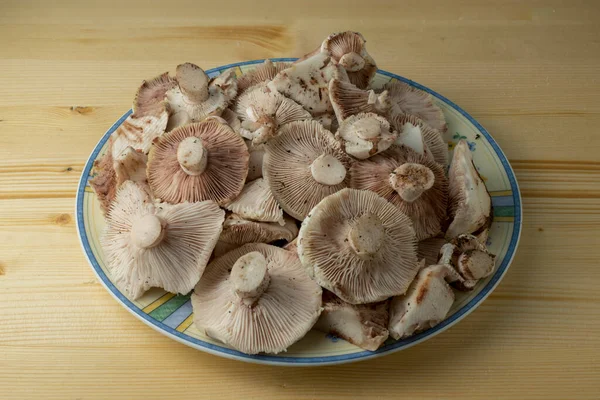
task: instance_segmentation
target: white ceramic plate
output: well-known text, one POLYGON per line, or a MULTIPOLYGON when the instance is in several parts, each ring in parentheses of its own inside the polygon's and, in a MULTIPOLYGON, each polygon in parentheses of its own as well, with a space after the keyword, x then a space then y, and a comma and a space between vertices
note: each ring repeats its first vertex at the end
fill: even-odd
MULTIPOLYGON (((258 363, 277 365, 315 365, 338 364, 377 357, 407 348, 440 333, 456 323, 476 308, 496 287, 507 270, 515 254, 521 231, 521 200, 518 186, 513 172, 504 154, 489 133, 469 115, 452 102, 433 91, 407 79, 384 71, 379 71, 373 83, 376 88, 391 80, 401 80, 430 93, 444 112, 449 128, 445 138, 449 145, 449 153, 460 138, 466 139, 473 153, 475 163, 481 174, 492 197, 494 209, 494 217, 487 246, 497 257, 496 270, 490 277, 479 282, 472 292, 457 292, 456 300, 446 319, 439 325, 407 339, 396 341, 390 340, 376 352, 365 351, 344 341, 317 331, 312 331, 281 355, 247 355, 230 348, 209 338, 197 329, 192 322, 192 307, 188 296, 173 295, 160 289, 152 289, 137 301, 128 300, 114 284, 105 262, 99 239, 104 228, 104 219, 95 195, 88 184, 94 161, 104 153, 109 136, 130 115, 131 110, 126 113, 107 131, 93 150, 83 170, 78 189, 76 204, 77 228, 84 251, 96 275, 111 294, 136 317, 154 329, 180 342, 203 351, 229 358, 258 363)), ((238 75, 251 70, 264 60, 258 60, 222 66, 206 72, 212 77, 228 69, 234 69, 238 75)), ((274 62, 292 61, 296 59, 273 59, 274 62)))

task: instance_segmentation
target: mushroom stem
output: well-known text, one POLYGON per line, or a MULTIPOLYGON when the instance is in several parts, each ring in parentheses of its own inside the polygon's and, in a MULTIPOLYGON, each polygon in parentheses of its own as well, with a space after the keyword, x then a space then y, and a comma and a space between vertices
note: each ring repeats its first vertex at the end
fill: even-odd
POLYGON ((374 255, 381 247, 385 232, 382 222, 377 215, 370 213, 366 213, 357 219, 352 226, 348 234, 348 239, 352 248, 359 257, 368 257, 374 255))
POLYGON ((186 63, 177 66, 176 71, 176 77, 181 91, 194 102, 200 103, 208 99, 209 95, 208 87, 209 79, 205 72, 199 67, 190 63, 186 63))
POLYGON ((235 293, 248 305, 254 304, 267 288, 270 282, 270 278, 267 269, 267 260, 260 252, 254 251, 241 256, 235 263, 232 268, 230 277, 235 293))
POLYGON ((319 183, 330 186, 339 184, 344 181, 347 171, 343 164, 335 157, 329 154, 322 154, 313 161, 310 168, 313 178, 319 183))
POLYGON ((165 231, 163 228, 161 220, 157 216, 149 214, 139 219, 133 223, 131 231, 132 240, 139 248, 146 249, 151 248, 159 244, 164 237, 165 231))
POLYGON ((350 52, 345 54, 340 58, 339 63, 345 70, 351 72, 355 72, 359 71, 364 68, 365 64, 364 58, 360 55, 354 52, 350 52))
POLYGON ((394 170, 389 177, 389 182, 391 186, 401 197, 405 201, 412 202, 419 198, 421 194, 433 186, 435 179, 433 172, 427 167, 421 164, 411 163, 405 163, 394 170))
POLYGON ((376 138, 381 135, 382 128, 380 122, 376 118, 368 117, 357 120, 354 124, 353 128, 357 136, 362 139, 368 140, 376 138))
POLYGON ((194 136, 190 136, 181 141, 178 146, 177 153, 177 159, 182 169, 189 175, 201 175, 206 169, 208 156, 200 138, 194 136))

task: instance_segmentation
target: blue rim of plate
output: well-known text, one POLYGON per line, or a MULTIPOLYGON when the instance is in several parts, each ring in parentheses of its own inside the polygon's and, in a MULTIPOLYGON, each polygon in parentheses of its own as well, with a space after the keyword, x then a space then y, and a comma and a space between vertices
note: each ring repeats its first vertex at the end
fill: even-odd
MULTIPOLYGON (((502 263, 485 287, 470 301, 450 317, 434 327, 411 337, 391 343, 375 351, 363 351, 351 354, 322 357, 284 357, 268 355, 251 355, 200 340, 180 332, 154 319, 136 306, 117 289, 101 268, 93 253, 86 234, 83 216, 83 207, 84 193, 94 161, 110 136, 133 111, 128 111, 117 121, 110 128, 99 141, 87 161, 81 175, 76 198, 76 222, 81 245, 95 273, 111 294, 132 314, 154 329, 182 343, 209 353, 232 359, 264 364, 290 366, 310 366, 338 364, 374 358, 408 348, 444 331, 464 318, 489 296, 505 274, 515 255, 521 233, 522 212, 520 191, 513 171, 506 157, 494 139, 475 119, 454 103, 438 93, 411 80, 383 70, 377 70, 378 73, 409 84, 430 94, 452 107, 477 128, 490 144, 499 158, 510 182, 515 211, 513 231, 508 249, 502 263)), ((263 59, 229 64, 205 71, 210 75, 231 68, 265 62, 263 59)), ((297 60, 297 58, 271 58, 275 62, 289 62, 297 60)))

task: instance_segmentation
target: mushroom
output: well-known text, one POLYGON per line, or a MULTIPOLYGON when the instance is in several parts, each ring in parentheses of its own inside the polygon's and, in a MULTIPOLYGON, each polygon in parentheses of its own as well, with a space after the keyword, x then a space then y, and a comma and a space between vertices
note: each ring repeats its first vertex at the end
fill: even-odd
POLYGON ((454 149, 453 158, 449 170, 449 216, 452 221, 446 232, 446 238, 451 239, 461 234, 468 233, 477 234, 490 226, 492 219, 492 207, 491 198, 483 181, 473 162, 471 152, 465 140, 460 140, 454 149))
POLYGON ((397 208, 373 192, 350 189, 344 189, 325 198, 312 209, 300 228, 298 239, 298 255, 311 276, 323 287, 331 291, 343 300, 352 304, 362 304, 382 301, 391 296, 404 294, 417 271, 416 248, 416 240, 410 219, 397 208))
POLYGON ((365 159, 384 151, 390 147, 397 137, 397 132, 392 129, 389 122, 384 118, 373 113, 361 113, 349 117, 341 123, 335 137, 342 139, 345 152, 359 159, 365 159))
POLYGON ((404 296, 394 297, 391 302, 390 309, 389 333, 392 338, 397 339, 405 338, 423 330, 433 327, 442 321, 448 313, 454 301, 455 297, 453 290, 447 283, 460 279, 457 273, 450 267, 446 265, 432 265, 420 270, 416 278, 404 296))
POLYGON ((346 187, 348 182, 347 171, 350 166, 350 159, 344 152, 332 134, 321 126, 318 122, 313 120, 293 122, 282 127, 278 136, 270 140, 265 146, 266 151, 263 162, 263 174, 270 184, 273 195, 285 212, 299 220, 303 220, 308 213, 321 199, 346 187))
POLYGON ((278 222, 259 222, 246 220, 235 214, 231 214, 224 220, 223 229, 213 255, 217 257, 231 250, 248 243, 271 243, 279 240, 292 241, 298 234, 298 229, 295 222, 292 219, 284 217, 284 222, 283 226, 278 222))
POLYGON ((377 350, 387 339, 389 335, 387 327, 389 318, 388 305, 388 301, 370 304, 358 305, 349 304, 328 291, 323 290, 323 310, 314 328, 321 331, 332 334, 366 350, 373 351, 377 350))
POLYGON ((438 264, 439 257, 441 248, 447 243, 445 239, 437 237, 433 237, 431 238, 425 239, 418 242, 417 253, 418 260, 425 259, 426 265, 434 265, 438 264))
POLYGON ((389 118, 390 123, 399 133, 396 143, 400 145, 404 144, 421 154, 429 153, 435 161, 444 167, 448 166, 448 145, 444 140, 440 132, 432 128, 415 115, 408 114, 392 113, 389 118))
POLYGON ((165 99, 167 91, 177 86, 177 81, 170 76, 168 72, 166 72, 148 81, 144 81, 136 93, 133 105, 133 114, 137 117, 152 115, 156 116, 161 114, 166 108, 166 104, 165 99))
POLYGON ((265 84, 260 84, 245 91, 238 99, 236 105, 236 114, 242 120, 240 132, 245 138, 252 140, 253 144, 258 145, 264 143, 276 135, 280 127, 290 122, 302 120, 311 119, 311 114, 307 112, 304 108, 293 100, 286 98, 281 94, 268 88, 265 84))
POLYGON ((405 146, 391 147, 386 152, 378 154, 368 159, 353 163, 350 172, 350 187, 363 190, 371 190, 392 203, 412 220, 417 239, 422 240, 436 235, 442 232, 442 224, 445 222, 448 196, 448 181, 441 166, 429 158, 422 156, 405 146))
POLYGON ((377 94, 372 90, 365 90, 361 89, 349 82, 337 79, 332 79, 328 84, 330 100, 334 111, 337 118, 340 123, 351 116, 361 113, 374 113, 386 115, 391 106, 387 91, 377 94))
POLYGON ((346 70, 349 80, 353 84, 362 89, 366 89, 377 72, 377 65, 366 49, 366 41, 362 35, 358 32, 346 31, 347 32, 336 33, 329 36, 321 45, 321 51, 331 55, 332 59, 346 70))
POLYGON ((221 89, 224 95, 227 100, 228 104, 236 98, 238 91, 237 77, 234 69, 229 69, 229 70, 220 72, 220 74, 210 80, 208 87, 215 86, 221 89))
POLYGON ((323 114, 314 118, 317 121, 327 130, 328 130, 333 133, 337 128, 338 124, 334 113, 331 114, 323 114))
POLYGON ((268 222, 277 222, 284 226, 283 211, 273 196, 267 182, 263 178, 259 178, 246 184, 238 197, 231 202, 225 205, 226 209, 236 214, 245 219, 268 222))
POLYGON ((211 115, 220 115, 226 109, 229 102, 232 98, 228 97, 231 95, 230 86, 226 83, 227 79, 215 80, 210 82, 209 78, 203 70, 195 64, 190 63, 186 63, 177 66, 176 72, 177 86, 167 91, 166 96, 171 114, 186 112, 192 121, 201 121, 211 115))
POLYGON ((221 115, 221 116, 232 129, 235 132, 239 134, 241 129, 241 122, 235 112, 229 108, 226 108, 221 115))
POLYGON ((119 187, 124 181, 129 180, 143 184, 147 184, 146 165, 147 167, 147 156, 140 150, 136 150, 131 147, 127 147, 115 160, 114 165, 116 176, 116 183, 119 187))
POLYGON ((478 280, 488 277, 493 273, 495 265, 495 255, 491 254, 487 249, 475 236, 468 234, 462 234, 455 238, 453 241, 442 246, 439 252, 440 255, 438 263, 448 265, 455 269, 461 276, 465 282, 458 282, 457 288, 461 290, 472 290, 478 280))
POLYGON ((392 105, 390 113, 403 113, 415 115, 421 119, 427 124, 433 128, 443 133, 447 131, 447 125, 442 110, 435 104, 432 96, 426 92, 408 84, 397 80, 392 80, 384 85, 383 89, 387 91, 392 105))
POLYGON ((305 60, 294 64, 290 67, 278 73, 267 85, 270 89, 278 92, 302 105, 308 111, 314 116, 326 113, 330 113, 333 111, 328 92, 328 84, 330 80, 334 78, 343 80, 347 80, 348 78, 344 69, 330 62, 330 57, 325 53, 319 53, 305 60))
POLYGON ((321 288, 307 276, 297 257, 285 250, 265 244, 249 244, 232 251, 210 263, 203 277, 194 290, 192 301, 195 323, 199 330, 205 332, 209 336, 247 354, 268 353, 280 353, 300 339, 312 328, 321 311, 321 288))
POLYGON ((296 255, 297 255, 297 238, 296 238, 282 247, 284 249, 293 253, 296 255))
POLYGON ((225 213, 212 201, 192 203, 184 203, 172 206, 164 205, 155 205, 144 187, 132 181, 126 181, 119 189, 106 217, 107 228, 101 239, 102 247, 105 253, 107 265, 116 284, 127 296, 135 300, 151 287, 160 287, 170 292, 185 294, 192 290, 202 274, 221 231, 225 213))
POLYGON ((279 62, 273 63, 271 60, 267 59, 263 63, 259 65, 254 69, 241 75, 237 80, 238 88, 238 97, 249 88, 260 83, 270 81, 280 72, 290 67, 293 64, 285 62, 279 62))
POLYGON ((263 160, 265 152, 264 146, 262 145, 254 146, 250 140, 244 140, 248 148, 249 154, 249 161, 248 174, 245 182, 250 182, 263 176, 263 160))
POLYGON ((159 115, 151 115, 137 116, 134 114, 130 115, 117 129, 111 136, 111 151, 113 155, 122 153, 127 147, 131 147, 137 150, 140 150, 147 155, 152 146, 153 142, 165 132, 170 114, 164 109, 159 115))
POLYGON ((192 122, 191 118, 186 111, 179 111, 170 115, 168 121, 165 132, 169 132, 173 130, 178 127, 186 125, 192 122))
POLYGON ((221 119, 210 118, 200 123, 188 124, 165 134, 159 139, 150 152, 147 171, 149 184, 155 196, 169 203, 193 202, 207 200, 213 200, 222 205, 236 198, 242 190, 248 170, 249 153, 244 141, 221 119))

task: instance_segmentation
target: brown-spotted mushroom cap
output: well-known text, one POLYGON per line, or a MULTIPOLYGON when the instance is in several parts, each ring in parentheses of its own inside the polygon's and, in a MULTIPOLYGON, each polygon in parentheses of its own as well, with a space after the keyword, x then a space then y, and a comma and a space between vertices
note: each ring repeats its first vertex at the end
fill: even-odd
POLYGON ((395 113, 403 113, 415 115, 421 119, 427 124, 433 128, 443 133, 447 130, 447 126, 444 115, 441 109, 436 105, 432 96, 426 92, 401 81, 394 80, 384 84, 383 89, 387 91, 392 105, 390 112, 395 113))
POLYGON ((193 202, 207 200, 213 200, 222 205, 236 198, 243 188, 248 169, 249 153, 243 139, 237 134, 221 119, 211 118, 202 122, 185 125, 163 135, 153 147, 150 153, 147 171, 149 184, 155 196, 168 203, 193 202))
POLYGON ((411 149, 404 146, 390 148, 385 152, 353 164, 350 171, 351 181, 350 186, 357 189, 373 191, 396 206, 412 220, 418 241, 441 233, 442 224, 446 219, 446 213, 448 197, 448 183, 442 167, 433 160, 418 154, 411 149))
POLYGON ((107 228, 101 240, 108 267, 117 286, 130 298, 137 299, 147 290, 152 287, 160 287, 170 292, 185 294, 192 290, 202 274, 221 231, 225 213, 212 201, 188 203, 162 207, 154 204, 150 196, 142 186, 131 181, 126 181, 119 189, 106 218, 107 228))
POLYGON ((400 145, 406 145, 421 154, 429 152, 435 161, 445 167, 448 163, 448 145, 444 140, 440 132, 426 124, 421 119, 414 115, 408 114, 392 113, 389 118, 390 123, 395 127, 399 134, 396 143, 400 145))
POLYGON ((358 32, 346 31, 347 32, 336 33, 329 36, 322 44, 321 51, 330 54, 333 59, 346 70, 350 82, 363 90, 368 87, 377 70, 377 65, 366 49, 366 41, 362 35, 358 32))
POLYGON ((451 282, 459 279, 458 274, 450 267, 446 265, 434 265, 421 269, 405 295, 393 298, 390 307, 390 317, 389 328, 390 336, 395 339, 401 339, 435 326, 445 318, 455 299, 454 292, 447 282, 451 282))
POLYGON ((344 148, 347 153, 359 159, 365 159, 386 150, 393 144, 397 137, 397 132, 391 128, 390 124, 385 118, 373 113, 361 113, 349 117, 341 123, 335 137, 342 139, 342 143, 344 148))
POLYGON ((417 271, 416 242, 410 219, 396 207, 372 192, 349 189, 344 189, 325 198, 312 210, 302 224, 298 238, 298 255, 311 276, 323 287, 331 291, 343 300, 352 304, 360 304, 378 302, 392 296, 404 294, 417 271))
POLYGON ((335 115, 340 123, 351 116, 361 113, 369 113, 386 114, 390 108, 391 104, 386 91, 377 94, 372 90, 365 90, 361 89, 349 82, 338 79, 332 79, 329 83, 329 95, 335 115))
POLYGON ((167 91, 166 96, 171 114, 182 112, 186 112, 192 121, 201 121, 211 115, 220 115, 227 107, 230 100, 227 93, 217 84, 210 82, 209 78, 201 68, 191 63, 186 63, 177 66, 176 72, 177 86, 167 91))
POLYGON ((343 80, 348 80, 345 70, 341 67, 336 65, 330 61, 330 57, 325 53, 319 53, 305 60, 294 64, 290 67, 280 72, 268 83, 268 87, 292 99, 301 105, 314 116, 333 111, 328 92, 328 85, 330 80, 335 78, 343 80))
POLYGON ((296 219, 303 220, 310 210, 325 197, 347 186, 348 182, 347 171, 350 166, 350 160, 332 134, 324 129, 318 122, 314 121, 299 121, 284 125, 280 130, 279 135, 269 141, 265 146, 266 151, 263 162, 263 174, 271 186, 271 191, 283 210, 296 219))
POLYGON ((492 207, 491 198, 483 181, 473 162, 472 155, 466 140, 461 140, 455 147, 449 171, 449 213, 452 220, 445 236, 450 239, 464 233, 476 233, 489 227, 492 219, 492 207))
POLYGON ((235 214, 230 214, 225 220, 223 226, 223 230, 214 251, 214 256, 219 256, 231 250, 248 243, 269 243, 281 240, 292 241, 298 234, 298 229, 294 220, 288 217, 284 217, 284 224, 282 225, 278 222, 262 222, 246 220, 235 214))
POLYGON ((293 100, 285 97, 281 94, 268 88, 264 83, 250 88, 239 97, 236 103, 236 113, 242 122, 240 132, 245 138, 252 140, 253 144, 258 145, 264 143, 276 135, 280 127, 288 123, 301 120, 312 119, 311 114, 307 112, 304 108, 293 100))
POLYGON ((297 257, 285 250, 265 244, 250 244, 232 251, 210 263, 202 279, 195 288, 192 298, 194 321, 197 327, 211 337, 229 345, 238 350, 248 354, 265 353, 280 353, 304 336, 313 326, 321 311, 321 288, 307 276, 297 257))
POLYGON ((161 136, 166 130, 169 117, 169 113, 164 109, 159 115, 146 115, 137 117, 133 114, 128 117, 117 129, 111 136, 111 151, 113 155, 121 154, 128 146, 147 154, 151 148, 154 140, 161 136))
POLYGON ((375 351, 387 340, 389 333, 387 328, 389 320, 388 304, 387 300, 382 302, 362 305, 356 305, 350 304, 342 300, 329 291, 323 290, 323 310, 314 328, 321 331, 332 334, 366 350, 375 351))
POLYGON ((249 88, 257 84, 270 81, 280 72, 290 67, 293 64, 285 62, 279 62, 273 63, 271 60, 267 59, 263 63, 259 65, 254 69, 241 75, 237 80, 238 86, 238 96, 245 92, 249 88))
POLYGON ((268 183, 263 178, 259 178, 246 184, 238 197, 226 205, 225 208, 245 219, 268 222, 277 222, 284 226, 283 211, 273 196, 268 183))
POLYGON ((148 81, 144 81, 136 93, 133 105, 133 114, 137 117, 149 115, 159 115, 165 110, 166 104, 165 99, 167 91, 177 86, 177 81, 166 72, 148 81))

